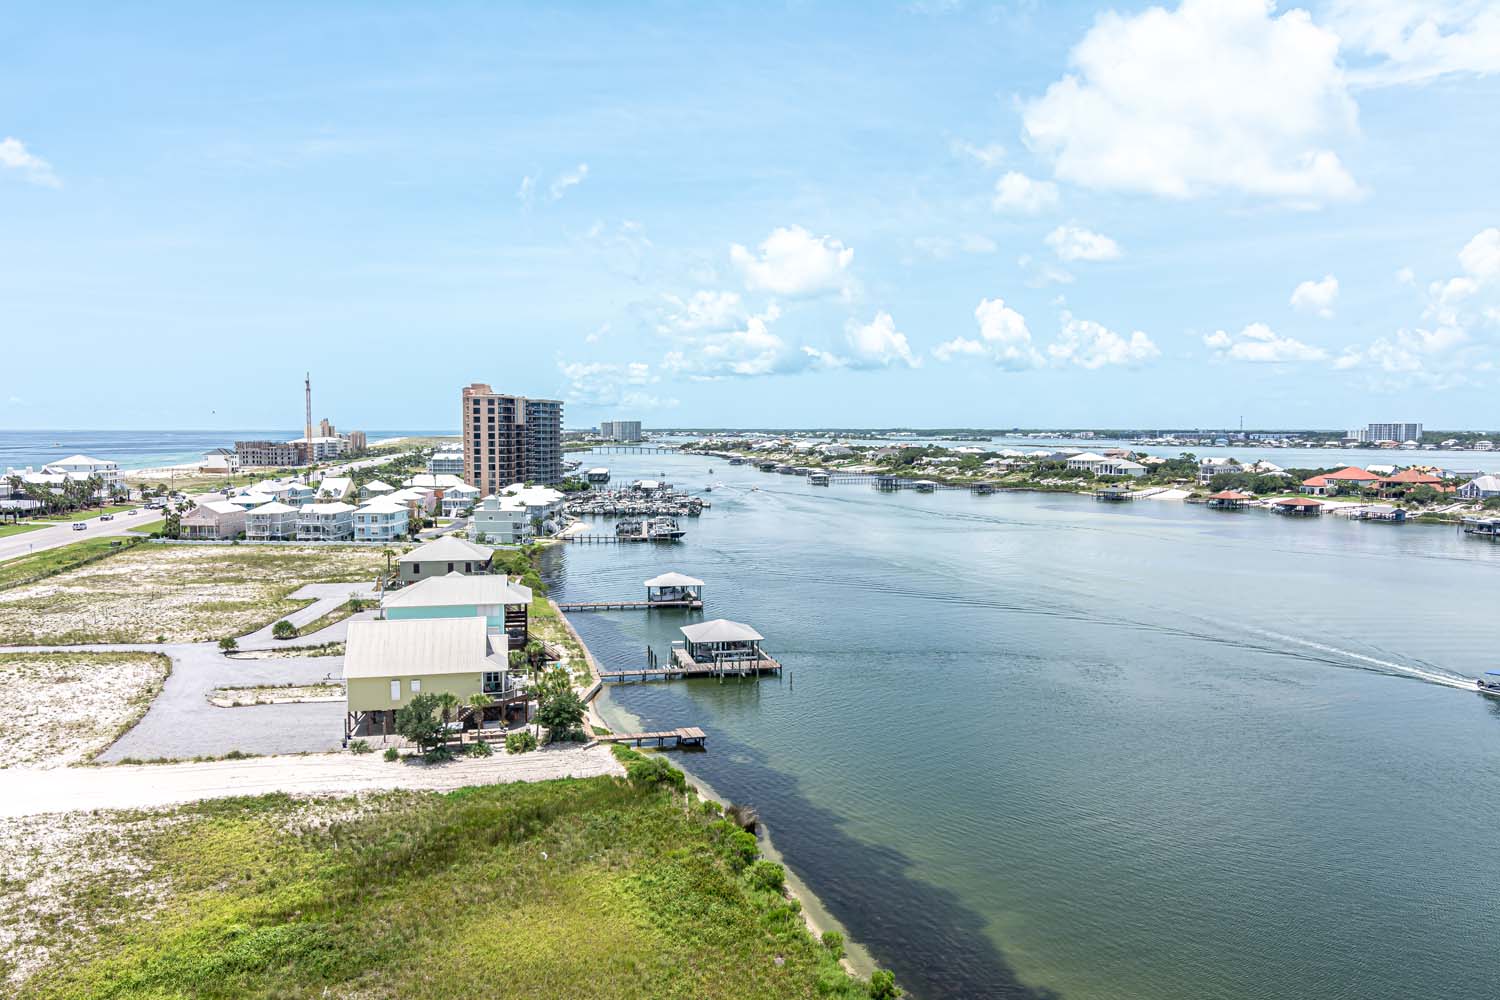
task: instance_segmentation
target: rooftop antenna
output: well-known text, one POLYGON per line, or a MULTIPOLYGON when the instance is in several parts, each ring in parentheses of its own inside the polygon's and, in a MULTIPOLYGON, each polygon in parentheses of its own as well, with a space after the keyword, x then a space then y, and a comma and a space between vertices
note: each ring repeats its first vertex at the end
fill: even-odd
POLYGON ((311 394, 310 383, 310 372, 306 372, 305 377, 305 436, 306 452, 308 464, 312 464, 313 448, 311 394))

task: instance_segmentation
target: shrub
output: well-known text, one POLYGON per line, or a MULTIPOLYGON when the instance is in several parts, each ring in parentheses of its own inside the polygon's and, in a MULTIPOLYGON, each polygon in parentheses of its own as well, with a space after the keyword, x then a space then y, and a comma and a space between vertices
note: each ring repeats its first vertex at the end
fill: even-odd
POLYGON ((780 893, 784 890, 785 880, 785 871, 782 865, 771 861, 762 859, 756 861, 750 866, 746 876, 751 886, 759 890, 780 893))
POLYGON ((374 752, 368 741, 360 739, 361 740, 355 740, 348 746, 351 753, 358 754, 368 754, 374 752))
POLYGON ((742 871, 755 861, 759 854, 758 843, 754 835, 731 826, 731 831, 720 844, 732 869, 737 873, 742 871))
POLYGON ((277 639, 290 639, 296 637, 297 633, 296 627, 285 618, 275 623, 272 630, 273 637, 277 639))
POLYGON ((232 651, 237 648, 237 641, 233 636, 220 639, 218 644, 220 649, 226 652, 232 651))
POLYGON ((709 799, 705 799, 700 804, 699 809, 706 815, 715 816, 722 815, 722 806, 716 801, 709 799))
POLYGON ((447 736, 444 726, 438 717, 439 699, 435 694, 425 692, 413 696, 407 704, 396 711, 395 729, 398 734, 416 744, 420 750, 429 751, 443 744, 447 736))
POLYGON ((505 745, 507 754, 519 754, 534 751, 537 747, 537 741, 534 735, 528 730, 523 730, 506 735, 505 745))
POLYGON ((423 755, 424 761, 429 764, 434 764, 446 762, 452 760, 454 756, 453 752, 445 745, 437 745, 426 751, 423 755))
POLYGON ((400 756, 398 750, 394 747, 389 747, 384 751, 383 758, 388 762, 393 762, 398 760, 400 756))
POLYGON ((572 739, 574 735, 579 732, 586 710, 578 696, 570 687, 543 699, 538 709, 536 717, 537 721, 549 730, 549 741, 562 741, 572 739))
POLYGON ((684 791, 686 786, 685 776, 683 772, 673 767, 661 756, 643 756, 642 759, 632 761, 626 765, 627 777, 632 784, 644 788, 656 788, 664 786, 679 791, 684 791))
POLYGON ((466 751, 470 757, 489 757, 493 755, 493 749, 487 741, 479 740, 474 743, 467 746, 466 751))
POLYGON ((228 760, 233 760, 247 759, 256 756, 238 749, 233 749, 225 754, 223 759, 228 760))
POLYGON ((845 953, 845 947, 843 935, 835 930, 824 931, 821 937, 821 943, 835 959, 841 959, 845 953))
POLYGON ((902 996, 902 991, 896 986, 894 974, 887 970, 876 970, 871 976, 868 993, 872 1000, 895 1000, 902 996))

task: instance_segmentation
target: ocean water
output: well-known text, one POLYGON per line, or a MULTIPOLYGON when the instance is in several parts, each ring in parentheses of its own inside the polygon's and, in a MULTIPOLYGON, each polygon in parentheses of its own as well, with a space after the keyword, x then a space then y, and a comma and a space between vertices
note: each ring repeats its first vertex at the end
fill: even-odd
POLYGON ((600 703, 607 719, 654 728, 702 725, 709 750, 676 758, 727 797, 757 806, 791 867, 916 997, 1099 1000, 1493 997, 1500 978, 1500 702, 1474 692, 1470 678, 1500 661, 1494 612, 1500 547, 1467 539, 1451 528, 1290 518, 1159 501, 1112 505, 1061 495, 881 494, 862 486, 821 487, 700 457, 600 455, 618 479, 661 476, 693 490, 713 482, 712 504, 679 546, 564 546, 548 553, 554 597, 581 600, 638 596, 643 579, 673 568, 705 579, 707 611, 573 614, 573 622, 606 665, 640 665, 649 644, 662 654, 686 621, 724 616, 756 626, 787 670, 784 678, 614 685, 600 703))
MULTIPOLYGON (((183 430, 81 431, 22 431, 0 430, 0 469, 9 468, 39 467, 44 464, 76 454, 117 462, 123 470, 175 465, 200 460, 206 452, 219 447, 233 447, 234 441, 259 439, 288 440, 301 437, 302 429, 207 431, 183 430)), ((369 442, 397 436, 437 436, 455 433, 444 431, 372 430, 366 432, 369 442)))

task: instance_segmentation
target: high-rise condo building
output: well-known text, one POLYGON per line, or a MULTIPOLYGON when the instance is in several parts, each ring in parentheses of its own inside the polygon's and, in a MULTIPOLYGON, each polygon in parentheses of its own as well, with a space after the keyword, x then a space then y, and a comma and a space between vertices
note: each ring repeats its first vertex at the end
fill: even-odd
POLYGON ((641 421, 632 421, 617 420, 613 421, 602 421, 600 425, 601 437, 608 440, 619 442, 638 442, 642 440, 641 421))
POLYGON ((487 496, 517 482, 554 485, 562 481, 562 449, 561 442, 562 402, 555 400, 543 400, 495 393, 488 384, 474 383, 462 390, 462 411, 464 479, 487 496))
POLYGON ((1410 441, 1421 442, 1423 430, 1422 423, 1370 423, 1364 430, 1352 432, 1352 436, 1362 442, 1394 441, 1400 443, 1410 441))

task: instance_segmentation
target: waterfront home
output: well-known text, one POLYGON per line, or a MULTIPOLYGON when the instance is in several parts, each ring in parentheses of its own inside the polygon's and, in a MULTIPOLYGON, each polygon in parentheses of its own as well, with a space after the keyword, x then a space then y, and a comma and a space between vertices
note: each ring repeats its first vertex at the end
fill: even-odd
POLYGON ((410 520, 410 511, 406 504, 379 497, 364 504, 354 512, 355 541, 393 542, 407 537, 410 520))
POLYGON ((399 557, 399 579, 406 583, 456 572, 463 574, 481 574, 489 572, 493 553, 492 548, 448 535, 422 545, 399 557))
POLYGON ((668 572, 644 581, 648 603, 686 603, 702 607, 702 597, 703 581, 677 572, 668 572))
POLYGON ((352 539, 354 535, 354 506, 341 502, 309 503, 300 507, 297 531, 297 540, 314 541, 343 541, 352 539))
POLYGON ((509 681, 506 644, 492 641, 484 617, 456 618, 371 621, 357 621, 349 623, 343 666, 346 694, 345 736, 393 734, 395 713, 416 695, 450 693, 466 704, 474 694, 482 693, 500 701, 513 694, 509 681))
POLYGON ((1357 467, 1347 467, 1338 471, 1324 474, 1322 478, 1335 490, 1344 490, 1352 492, 1360 492, 1378 483, 1381 477, 1377 474, 1357 467))
POLYGON ((240 470, 238 454, 231 449, 220 447, 204 453, 203 458, 198 467, 200 473, 219 475, 230 475, 240 470))
POLYGON ((250 510, 245 514, 245 535, 248 540, 268 541, 273 540, 292 540, 296 538, 299 522, 299 508, 277 501, 273 501, 250 510))
POLYGON ((1239 510, 1248 502, 1253 500, 1253 496, 1231 490, 1225 490, 1209 495, 1206 499, 1207 504, 1210 508, 1239 510))
POLYGON ((1094 476, 1125 476, 1138 477, 1146 471, 1146 466, 1124 457, 1099 455, 1085 452, 1066 459, 1066 469, 1086 471, 1094 476))
MULTIPOLYGON (((506 487, 499 491, 499 495, 513 497, 524 505, 533 518, 545 519, 553 517, 561 511, 566 499, 566 495, 555 489, 545 486, 528 486, 518 483, 506 487)), ((667 484, 658 484, 659 489, 667 484)))
POLYGON ((1223 473, 1229 473, 1240 474, 1246 471, 1243 465, 1233 458, 1219 457, 1209 457, 1200 460, 1198 471, 1198 484, 1207 486, 1214 476, 1223 473))
POLYGON ((754 662, 765 658, 760 646, 764 638, 759 632, 747 625, 723 619, 716 619, 682 627, 680 631, 684 638, 680 648, 686 658, 696 663, 713 663, 748 661, 754 662))
POLYGON ((476 503, 480 496, 480 491, 476 488, 465 484, 444 489, 440 502, 442 515, 449 518, 459 517, 476 503))
POLYGON ((1442 479, 1429 473, 1413 468, 1407 468, 1381 479, 1378 484, 1380 495, 1387 496, 1402 494, 1415 487, 1426 486, 1441 491, 1445 490, 1442 479))
POLYGON ((42 473, 63 475, 74 481, 83 481, 96 476, 103 484, 102 492, 108 492, 111 486, 118 485, 121 480, 120 468, 116 462, 94 458, 85 455, 78 454, 59 460, 46 463, 42 468, 42 473))
POLYGON ((366 500, 377 497, 387 495, 395 491, 395 487, 377 479, 363 485, 359 490, 359 496, 362 500, 366 500))
POLYGON ((1317 475, 1303 481, 1299 488, 1300 492, 1314 496, 1322 496, 1329 495, 1335 487, 1323 475, 1317 475))
POLYGON ((325 477, 319 484, 317 490, 318 500, 331 502, 344 501, 349 498, 352 490, 352 479, 348 477, 325 477))
POLYGON ((390 620, 482 617, 489 632, 509 635, 509 648, 522 648, 528 640, 528 609, 533 596, 530 588, 512 582, 502 574, 467 575, 456 571, 442 576, 433 576, 397 590, 386 592, 382 602, 384 616, 390 620))
POLYGON ((1321 501, 1311 497, 1282 498, 1273 502, 1272 508, 1275 513, 1293 516, 1316 516, 1322 513, 1323 505, 1321 501))
POLYGON ((470 534, 475 540, 492 544, 519 545, 530 540, 533 533, 532 522, 524 503, 514 497, 492 496, 484 497, 474 508, 470 521, 470 534))
POLYGON ((1490 475, 1481 475, 1460 486, 1457 490, 1457 496, 1464 499, 1482 500, 1500 496, 1500 476, 1490 475))
POLYGON ((246 529, 246 509, 238 504, 225 500, 207 500, 199 502, 194 509, 182 518, 180 525, 182 538, 196 540, 227 540, 239 537, 246 529))

